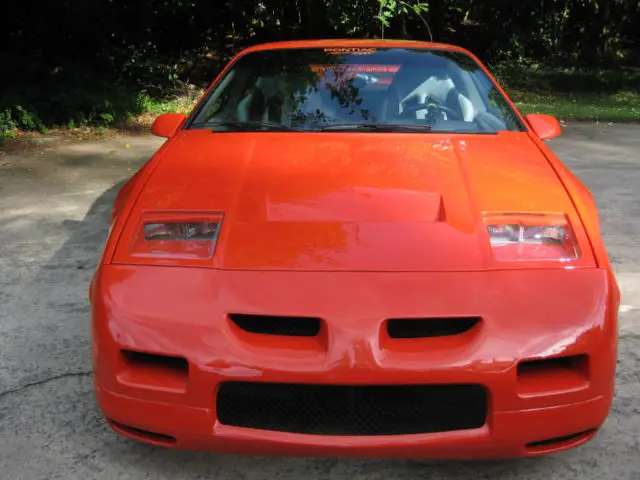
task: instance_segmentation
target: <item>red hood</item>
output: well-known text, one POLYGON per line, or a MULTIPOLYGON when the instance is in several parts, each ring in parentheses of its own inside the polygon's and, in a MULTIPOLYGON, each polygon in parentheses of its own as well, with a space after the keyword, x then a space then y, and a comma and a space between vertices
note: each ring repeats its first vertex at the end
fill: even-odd
MULTIPOLYGON (((132 218, 147 210, 223 211, 225 215, 213 265, 225 269, 270 269, 370 271, 445 271, 486 269, 490 257, 488 238, 480 220, 482 211, 566 212, 576 228, 579 222, 569 197, 547 161, 526 133, 501 133, 497 135, 474 135, 323 133, 248 133, 228 134, 198 130, 182 132, 165 152, 133 209, 132 218)), ((124 230, 130 236, 135 221, 124 230)))

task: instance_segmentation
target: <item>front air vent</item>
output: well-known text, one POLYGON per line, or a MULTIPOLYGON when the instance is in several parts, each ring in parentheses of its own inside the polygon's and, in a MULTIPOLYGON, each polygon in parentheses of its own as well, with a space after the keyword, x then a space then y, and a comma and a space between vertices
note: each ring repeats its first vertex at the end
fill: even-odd
POLYGON ((123 349, 120 353, 120 360, 118 370, 118 380, 122 383, 130 386, 178 392, 186 391, 189 378, 189 364, 185 358, 154 354, 123 349))
POLYGON ((321 328, 321 322, 320 318, 256 315, 234 314, 230 314, 229 319, 239 328, 247 332, 255 334, 279 336, 306 337, 314 337, 319 335, 321 328))
POLYGON ((476 317, 454 317, 450 318, 424 318, 402 319, 392 319, 387 322, 387 332, 390 338, 397 339, 413 339, 422 338, 445 337, 459 335, 469 331, 478 325, 481 319, 476 317))
POLYGON ((588 357, 585 355, 577 355, 575 356, 556 357, 545 359, 541 359, 521 362, 518 366, 518 376, 521 377, 529 375, 541 375, 556 372, 566 372, 570 371, 584 373, 588 367, 588 357))
POLYGON ((519 395, 525 397, 531 396, 550 395, 575 391, 588 388, 590 379, 589 368, 589 357, 585 355, 569 356, 524 361, 519 364, 517 370, 517 386, 519 395))

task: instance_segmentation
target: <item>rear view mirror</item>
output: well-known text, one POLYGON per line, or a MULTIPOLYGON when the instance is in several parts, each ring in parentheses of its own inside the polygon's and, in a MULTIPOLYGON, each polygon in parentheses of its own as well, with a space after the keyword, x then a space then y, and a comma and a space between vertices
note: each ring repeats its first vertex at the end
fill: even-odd
POLYGON ((154 122, 152 126, 152 133, 157 136, 165 138, 171 138, 178 130, 186 118, 186 115, 173 113, 160 115, 154 122))
POLYGON ((530 114, 525 117, 530 126, 533 131, 540 139, 545 140, 555 138, 561 135, 562 129, 559 121, 554 117, 548 115, 538 114, 530 114))

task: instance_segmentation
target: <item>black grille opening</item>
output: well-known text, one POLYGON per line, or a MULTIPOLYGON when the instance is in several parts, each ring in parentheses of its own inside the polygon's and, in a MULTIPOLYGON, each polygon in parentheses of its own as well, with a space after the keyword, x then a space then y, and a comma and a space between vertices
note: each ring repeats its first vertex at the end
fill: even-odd
POLYGON ((404 319, 392 319, 387 322, 387 332, 390 337, 396 339, 405 339, 426 338, 450 336, 462 334, 474 328, 480 322, 480 318, 470 317, 472 318, 426 318, 404 319))
POLYGON ((348 435, 361 436, 417 434, 476 429, 482 427, 486 421, 488 402, 486 390, 481 385, 420 385, 344 386, 231 382, 221 384, 217 397, 217 408, 218 420, 224 425, 283 432, 322 435, 348 435))
POLYGON ((254 315, 232 314, 228 316, 234 324, 243 330, 251 333, 269 335, 308 337, 312 337, 316 336, 320 333, 321 325, 321 321, 319 318, 303 317, 268 316, 264 315, 254 315))

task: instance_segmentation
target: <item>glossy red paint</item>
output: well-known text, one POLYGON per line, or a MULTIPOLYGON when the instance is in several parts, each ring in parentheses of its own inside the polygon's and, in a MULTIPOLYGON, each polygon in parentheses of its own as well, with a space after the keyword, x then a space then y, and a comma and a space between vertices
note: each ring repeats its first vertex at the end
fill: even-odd
MULTIPOLYGON (((215 135, 203 130, 181 131, 173 141, 172 155, 158 165, 132 209, 121 238, 132 239, 140 228, 140 217, 155 212, 226 212, 213 261, 189 261, 190 265, 209 268, 271 270, 390 271, 468 271, 523 268, 522 263, 495 263, 481 213, 524 212, 565 212, 581 244, 588 245, 586 232, 560 180, 526 133, 501 133, 495 136, 463 135, 420 135, 279 133, 215 135), (265 240, 256 245, 255 237, 265 240), (424 162, 425 155, 435 160, 424 162), (393 236, 393 249, 388 245, 393 236)), ((120 242, 110 261, 123 264, 184 264, 184 259, 134 258, 129 242, 120 242)), ((576 267, 595 266, 592 249, 584 248, 581 258, 570 264, 576 267)), ((526 263, 529 268, 558 268, 548 262, 526 263)))
POLYGON ((167 113, 159 116, 154 122, 152 126, 152 133, 157 136, 167 138, 172 137, 179 129, 186 119, 186 115, 171 113, 167 113))
POLYGON ((535 134, 542 140, 548 140, 560 136, 562 131, 561 126, 558 120, 552 116, 539 114, 530 114, 525 117, 535 134))
MULTIPOLYGON (((130 438, 170 448, 256 454, 398 458, 488 458, 532 456, 573 448, 592 439, 610 411, 616 369, 618 288, 602 241, 596 207, 588 191, 534 132, 471 135, 326 133, 217 133, 196 130, 176 132, 121 191, 114 209, 111 233, 91 288, 96 396, 101 410, 115 431, 130 438), (216 397, 220 384, 229 381, 324 384, 329 385, 480 384, 490 397, 486 423, 481 428, 429 434, 374 436, 305 435, 222 425, 217 415, 216 397), (498 262, 493 255, 482 216, 512 212, 566 214, 580 247, 580 258, 570 262, 498 262), (195 214, 222 220, 212 258, 175 258, 170 244, 160 256, 134 255, 142 218, 184 220, 195 214), (411 339, 392 339, 385 327, 390 318, 444 318, 473 316, 482 319, 473 329, 455 336, 411 339), (244 331, 228 319, 231 313, 320 318, 320 334, 309 337, 265 335, 244 331), (124 351, 164 356, 165 360, 147 363, 124 351), (578 358, 574 363, 536 362, 566 357, 578 358)), ((434 48, 432 43, 379 41, 323 41, 265 45, 253 49, 356 45, 434 48)))

